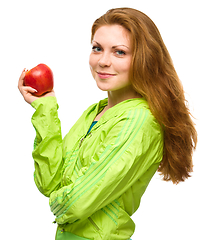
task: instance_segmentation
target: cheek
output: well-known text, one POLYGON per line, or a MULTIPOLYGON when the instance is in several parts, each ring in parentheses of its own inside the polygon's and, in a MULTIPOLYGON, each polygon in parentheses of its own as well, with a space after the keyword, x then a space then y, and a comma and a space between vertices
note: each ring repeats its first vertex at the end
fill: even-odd
POLYGON ((96 63, 95 65, 95 60, 93 56, 92 57, 92 53, 89 58, 89 64, 90 70, 94 79, 95 79, 95 67, 96 63))
POLYGON ((96 58, 92 53, 89 58, 89 63, 91 71, 95 68, 97 63, 96 58))
POLYGON ((122 62, 117 62, 116 66, 116 70, 120 73, 127 74, 129 73, 130 67, 131 62, 129 61, 126 61, 122 62))

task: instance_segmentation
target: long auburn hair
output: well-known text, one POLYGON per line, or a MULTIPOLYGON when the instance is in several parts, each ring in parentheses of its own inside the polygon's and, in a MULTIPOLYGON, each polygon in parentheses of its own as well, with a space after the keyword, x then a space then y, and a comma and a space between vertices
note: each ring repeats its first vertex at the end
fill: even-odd
POLYGON ((92 29, 91 42, 95 33, 98 28, 104 25, 110 25, 117 24, 122 26, 129 31, 131 39, 133 53, 130 74, 130 78, 133 88, 147 100, 151 111, 164 130, 164 151, 163 158, 158 170, 163 176, 163 180, 168 181, 170 180, 176 184, 188 178, 193 170, 192 155, 197 143, 197 133, 188 108, 184 93, 183 87, 176 72, 171 58, 168 51, 156 26, 152 20, 145 14, 137 10, 130 8, 116 8, 109 11, 94 22, 92 29))

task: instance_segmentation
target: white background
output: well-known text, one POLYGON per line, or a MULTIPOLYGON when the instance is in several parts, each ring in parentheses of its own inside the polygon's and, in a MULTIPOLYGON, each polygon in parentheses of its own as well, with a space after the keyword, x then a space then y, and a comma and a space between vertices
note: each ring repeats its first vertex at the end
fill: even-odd
POLYGON ((206 26, 207 20, 205 0, 176 0, 172 1, 160 0, 132 0, 95 1, 37 0, 6 0, 0 2, 0 72, 1 90, 0 94, 1 112, 0 122, 1 132, 0 179, 1 195, 0 199, 1 213, 1 239, 19 239, 23 240, 34 239, 54 239, 56 229, 56 225, 52 224, 54 218, 49 208, 48 199, 39 193, 33 181, 33 160, 31 155, 35 133, 30 120, 34 111, 31 106, 24 102, 17 88, 17 82, 23 68, 32 68, 40 63, 46 63, 54 72, 56 97, 60 106, 59 114, 62 124, 62 132, 64 136, 82 113, 89 105, 106 97, 106 94, 98 90, 89 70, 88 59, 91 50, 90 41, 90 34, 92 23, 109 9, 116 7, 132 7, 140 10, 147 14, 155 23, 159 29, 173 60, 176 69, 183 84, 192 113, 196 119, 199 140, 197 149, 194 155, 194 172, 191 178, 184 183, 177 185, 161 181, 159 175, 155 175, 142 199, 141 206, 133 217, 136 224, 136 230, 132 240, 147 240, 151 239, 168 240, 174 239, 203 240, 207 239, 206 226, 207 204, 206 183, 206 176, 207 160, 205 148, 207 130, 205 124, 207 119, 206 108, 206 69, 207 41, 206 26))

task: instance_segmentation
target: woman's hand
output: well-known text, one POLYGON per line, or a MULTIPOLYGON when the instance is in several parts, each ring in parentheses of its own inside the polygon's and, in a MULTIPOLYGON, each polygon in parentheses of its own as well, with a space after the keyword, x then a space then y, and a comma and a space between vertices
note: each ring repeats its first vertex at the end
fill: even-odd
POLYGON ((24 86, 24 79, 25 75, 28 70, 24 69, 19 79, 18 86, 18 88, 20 92, 24 98, 25 101, 30 104, 34 101, 38 99, 38 98, 50 96, 55 96, 54 90, 52 90, 52 91, 45 94, 39 97, 38 97, 33 94, 38 91, 33 88, 28 86, 24 86))

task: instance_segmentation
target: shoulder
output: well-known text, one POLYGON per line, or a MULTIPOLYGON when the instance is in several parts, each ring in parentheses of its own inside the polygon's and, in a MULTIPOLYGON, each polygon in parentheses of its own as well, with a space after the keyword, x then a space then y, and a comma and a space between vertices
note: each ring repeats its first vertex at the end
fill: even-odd
POLYGON ((156 119, 147 105, 139 105, 138 107, 133 107, 124 113, 124 118, 120 116, 120 122, 123 121, 122 127, 120 131, 120 136, 123 136, 124 141, 128 142, 129 147, 129 151, 134 151, 136 156, 145 154, 150 155, 156 155, 156 161, 158 162, 162 159, 164 142, 164 132, 162 128, 156 119))
POLYGON ((116 131, 122 133, 120 132, 124 132, 123 136, 127 137, 126 136, 134 138, 140 138, 140 140, 143 136, 145 139, 148 138, 161 137, 162 139, 162 129, 160 125, 150 110, 147 102, 142 100, 137 100, 133 101, 128 101, 124 103, 124 102, 118 105, 113 109, 108 110, 108 113, 106 113, 105 118, 109 121, 108 126, 110 128, 109 131, 115 135, 116 135, 116 131))
POLYGON ((118 106, 118 107, 117 111, 115 111, 119 120, 122 121, 127 120, 125 121, 133 122, 137 125, 139 125, 143 128, 154 128, 161 129, 161 128, 158 122, 152 113, 146 100, 144 99, 134 99, 136 100, 132 100, 124 102, 118 106))
POLYGON ((117 125, 120 125, 120 131, 124 130, 126 134, 126 137, 128 134, 129 139, 133 139, 133 142, 135 142, 140 145, 146 145, 146 146, 153 142, 156 143, 160 142, 159 143, 163 144, 164 139, 164 135, 162 127, 160 125, 157 120, 152 113, 147 103, 148 102, 140 101, 137 105, 135 104, 130 107, 130 106, 121 113, 118 117, 117 125))

